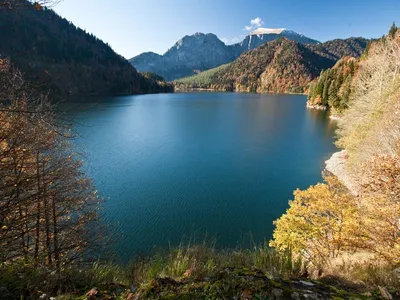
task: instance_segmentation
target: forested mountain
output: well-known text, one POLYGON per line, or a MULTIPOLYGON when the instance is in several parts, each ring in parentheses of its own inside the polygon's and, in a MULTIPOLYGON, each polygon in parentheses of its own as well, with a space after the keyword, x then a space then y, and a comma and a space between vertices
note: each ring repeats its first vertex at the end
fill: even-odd
POLYGON ((360 37, 356 38, 352 37, 347 39, 337 39, 320 44, 316 45, 308 45, 309 48, 323 56, 324 56, 333 60, 338 60, 345 56, 360 57, 363 53, 367 46, 369 40, 360 37))
POLYGON ((135 68, 142 72, 153 72, 162 76, 167 80, 172 80, 192 75, 233 61, 245 51, 252 50, 265 43, 271 41, 284 37, 291 40, 306 44, 318 44, 319 42, 303 35, 290 30, 282 29, 272 29, 260 28, 250 33, 241 43, 230 45, 225 45, 216 35, 209 33, 210 34, 197 33, 190 36, 186 36, 181 39, 163 55, 161 55, 151 52, 147 52, 139 55, 129 60, 135 68))
POLYGON ((320 76, 315 81, 311 83, 308 98, 308 106, 323 109, 332 109, 335 115, 343 112, 348 106, 351 93, 351 88, 353 79, 357 71, 359 63, 359 60, 353 57, 344 57, 336 63, 336 64, 332 69, 328 69, 322 72, 320 76))
POLYGON ((305 45, 283 38, 276 40, 267 43, 251 51, 246 52, 228 66, 221 69, 214 70, 210 70, 205 74, 200 74, 191 77, 178 80, 175 83, 177 88, 182 89, 201 88, 228 91, 263 92, 293 92, 302 93, 306 91, 310 82, 319 75, 321 71, 330 68, 336 63, 337 59, 343 55, 351 55, 360 56, 366 45, 365 40, 352 38, 347 40, 337 40, 318 45, 305 45))
POLYGON ((114 52, 111 47, 92 35, 78 28, 70 22, 57 15, 54 11, 27 4, 23 9, 13 10, 1 9, 0 14, 0 55, 4 58, 10 58, 13 65, 17 66, 26 76, 27 80, 31 81, 45 91, 49 91, 53 94, 63 98, 102 95, 131 94, 163 91, 167 91, 172 88, 164 83, 159 84, 154 81, 150 81, 135 70, 126 59, 114 52))

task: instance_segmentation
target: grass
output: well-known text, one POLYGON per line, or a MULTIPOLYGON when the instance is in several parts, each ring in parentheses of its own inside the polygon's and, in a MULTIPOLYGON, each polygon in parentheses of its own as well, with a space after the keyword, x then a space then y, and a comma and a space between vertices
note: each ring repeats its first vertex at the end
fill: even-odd
POLYGON ((287 296, 310 289, 320 295, 348 299, 352 293, 365 292, 365 285, 375 289, 374 295, 379 295, 379 287, 386 287, 389 292, 393 294, 400 290, 398 277, 389 268, 361 265, 337 270, 337 276, 313 281, 315 287, 305 286, 301 287, 301 276, 304 272, 303 264, 299 261, 293 260, 290 252, 280 255, 266 245, 246 249, 218 250, 212 242, 199 244, 182 244, 163 253, 158 253, 144 257, 138 257, 129 264, 124 266, 103 262, 98 262, 88 265, 74 264, 63 268, 60 275, 45 266, 36 266, 32 263, 21 261, 0 265, 0 291, 2 299, 49 299, 54 296, 58 299, 87 299, 87 293, 93 288, 97 288, 95 297, 90 299, 125 299, 139 295, 139 299, 220 299, 236 297, 240 298, 242 293, 250 293, 255 299, 269 297, 277 290, 287 296), (364 283, 362 290, 349 283, 364 283))
POLYGON ((164 255, 160 254, 155 255, 150 258, 138 259, 132 263, 132 277, 137 284, 145 284, 156 277, 167 278, 171 278, 175 280, 180 280, 184 278, 198 279, 200 280, 211 276, 228 268, 240 268, 257 269, 272 277, 288 278, 299 276, 302 270, 302 265, 300 261, 293 261, 290 254, 285 255, 281 255, 270 249, 267 245, 263 246, 255 246, 251 249, 221 250, 216 250, 213 245, 204 244, 198 245, 181 245, 177 248, 172 249, 164 255))
POLYGON ((162 278, 175 281, 190 280, 204 280, 228 269, 240 269, 241 274, 250 273, 256 269, 269 277, 287 278, 297 276, 301 270, 301 263, 292 261, 288 256, 282 256, 271 250, 266 246, 255 247, 251 249, 217 250, 212 242, 194 245, 182 243, 179 247, 171 249, 164 253, 158 253, 145 257, 138 257, 128 265, 122 266, 105 262, 97 262, 89 265, 73 264, 63 268, 60 274, 45 266, 37 266, 32 262, 16 261, 0 265, 0 291, 4 299, 12 299, 19 298, 26 299, 31 298, 35 299, 43 295, 64 295, 61 299, 74 299, 79 295, 84 295, 95 286, 102 293, 111 293, 114 297, 116 288, 119 295, 124 295, 132 290, 149 287, 155 279, 162 278))

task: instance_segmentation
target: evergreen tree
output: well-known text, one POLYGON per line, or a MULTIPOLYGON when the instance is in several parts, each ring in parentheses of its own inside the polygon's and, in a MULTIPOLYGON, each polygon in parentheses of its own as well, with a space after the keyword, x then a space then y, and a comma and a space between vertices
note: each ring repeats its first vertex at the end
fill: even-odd
POLYGON ((339 105, 340 98, 338 94, 339 90, 338 86, 337 81, 333 81, 330 86, 329 89, 329 106, 332 108, 336 109, 339 105))
POLYGON ((328 105, 329 97, 329 89, 331 85, 331 82, 330 77, 327 77, 324 86, 324 88, 322 96, 322 105, 326 106, 328 105))
POLYGON ((394 21, 389 31, 389 35, 393 38, 395 35, 397 31, 397 28, 394 21))

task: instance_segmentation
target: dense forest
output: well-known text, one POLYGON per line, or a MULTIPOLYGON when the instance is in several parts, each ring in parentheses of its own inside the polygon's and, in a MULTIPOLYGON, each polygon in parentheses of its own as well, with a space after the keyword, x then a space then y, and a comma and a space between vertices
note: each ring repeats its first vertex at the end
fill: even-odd
POLYGON ((124 94, 133 94, 155 92, 166 92, 171 91, 172 87, 161 80, 149 80, 136 71, 127 60, 113 51, 111 47, 92 35, 87 33, 59 16, 53 11, 44 7, 32 5, 24 1, 9 1, 20 5, 24 4, 22 9, 6 9, 2 7, 0 17, 0 58, 10 58, 13 64, 26 74, 26 79, 34 83, 44 91, 49 91, 60 98, 81 97, 124 94))
POLYGON ((305 93, 308 89, 308 84, 319 75, 321 71, 332 67, 339 58, 349 55, 361 56, 367 44, 366 40, 361 38, 351 38, 347 40, 336 40, 322 44, 316 45, 303 45, 283 38, 265 44, 256 49, 244 53, 237 60, 230 64, 220 68, 207 71, 205 74, 200 74, 175 81, 176 89, 187 89, 200 88, 227 91, 258 92, 305 93))
POLYGON ((321 72, 320 76, 316 80, 310 84, 308 99, 308 106, 316 108, 325 109, 330 108, 335 115, 341 114, 344 110, 348 108, 351 91, 351 87, 353 80, 358 68, 359 61, 353 57, 344 57, 336 63, 334 67, 321 72))

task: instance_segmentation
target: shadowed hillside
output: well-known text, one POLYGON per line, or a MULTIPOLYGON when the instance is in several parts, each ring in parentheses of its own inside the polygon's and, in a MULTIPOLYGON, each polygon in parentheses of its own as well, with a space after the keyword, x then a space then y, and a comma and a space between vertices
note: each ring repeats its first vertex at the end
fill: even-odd
POLYGON ((168 91, 172 88, 165 84, 159 84, 148 80, 135 70, 126 59, 114 52, 110 46, 94 36, 87 33, 61 17, 51 10, 44 8, 38 9, 31 5, 26 4, 23 9, 14 10, 0 9, 0 57, 11 57, 11 62, 27 75, 27 80, 32 81, 44 91, 50 90, 52 94, 63 98, 107 95, 128 94, 168 91))

